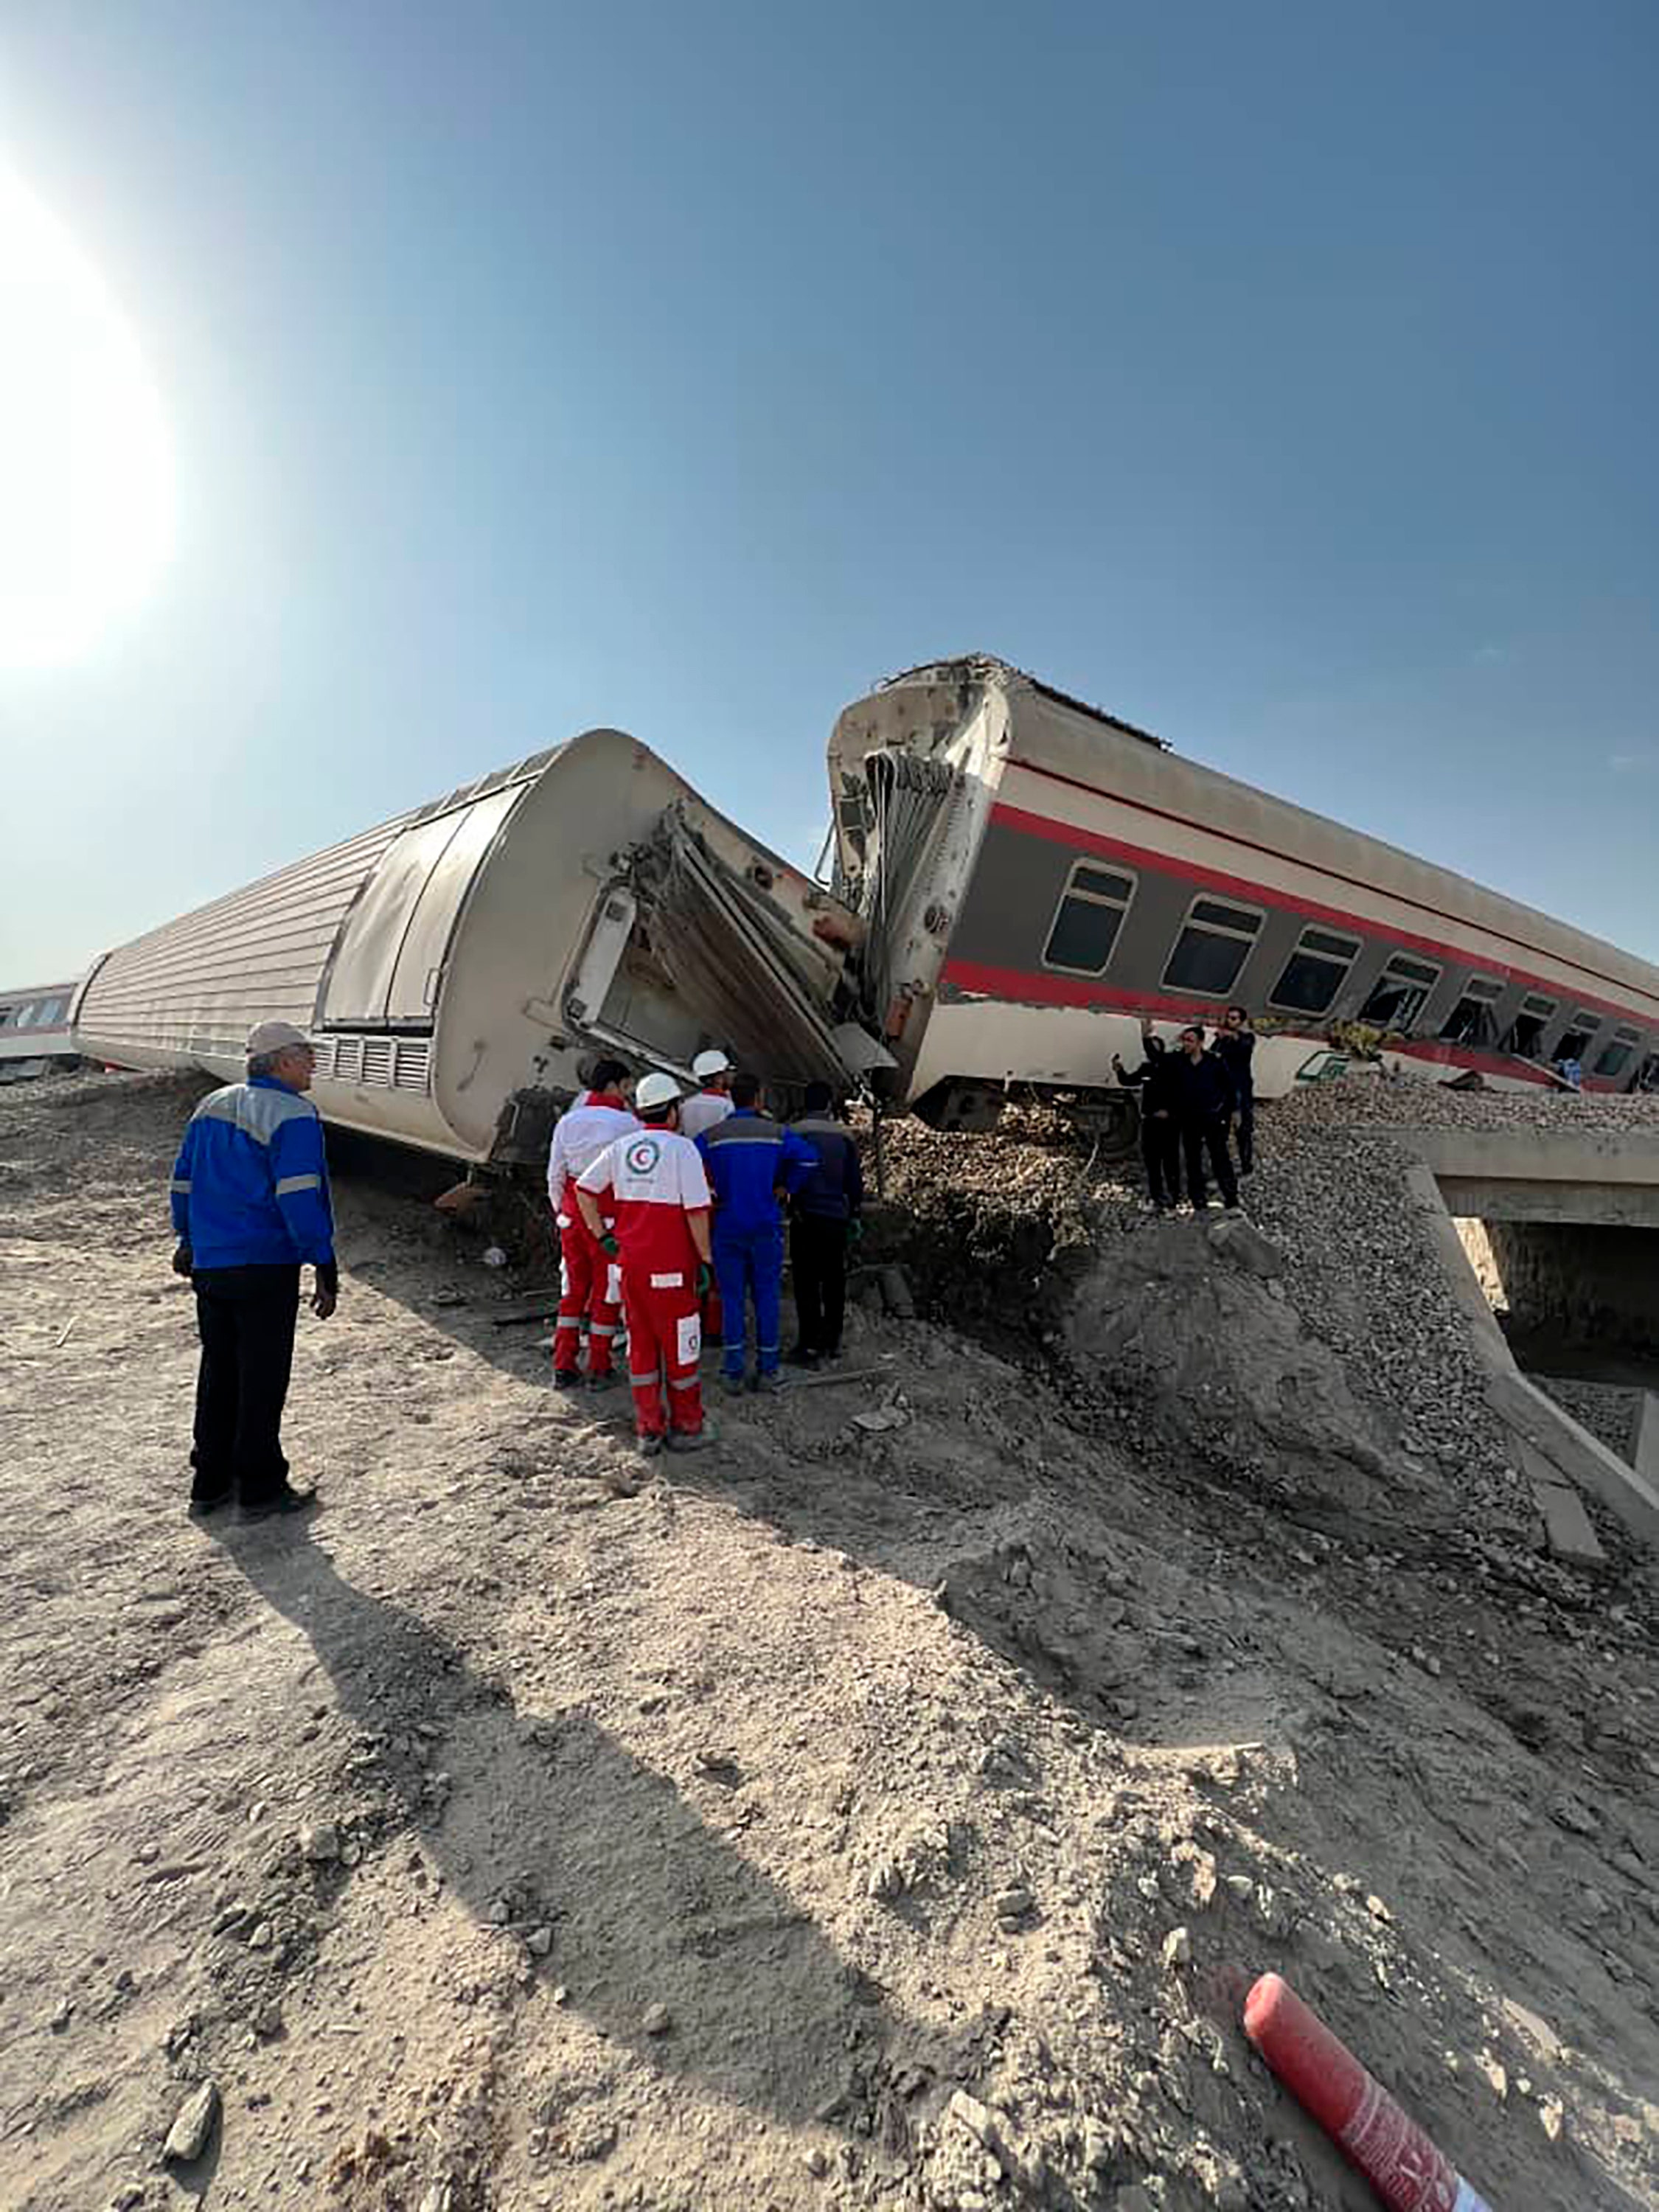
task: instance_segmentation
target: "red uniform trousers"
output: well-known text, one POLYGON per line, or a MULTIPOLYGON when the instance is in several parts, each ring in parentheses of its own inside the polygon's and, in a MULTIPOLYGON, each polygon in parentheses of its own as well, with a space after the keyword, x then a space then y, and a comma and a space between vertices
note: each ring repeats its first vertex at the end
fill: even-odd
POLYGON ((573 1198, 568 1212, 561 1217, 560 1239, 562 1264, 562 1289, 552 1352, 555 1372, 573 1373, 578 1370, 580 1338, 585 1327, 588 1340, 589 1374, 598 1376, 611 1372, 613 1344, 620 1307, 608 1297, 614 1261, 605 1252, 576 1210, 573 1198))
POLYGON ((703 1419, 698 1368, 702 1338, 695 1275, 687 1271, 673 1286, 654 1286, 650 1269, 623 1267, 622 1289, 629 1334, 629 1371, 640 1435, 662 1435, 666 1428, 692 1434, 702 1430, 703 1419), (666 1386, 666 1419, 664 1403, 664 1382, 666 1386))

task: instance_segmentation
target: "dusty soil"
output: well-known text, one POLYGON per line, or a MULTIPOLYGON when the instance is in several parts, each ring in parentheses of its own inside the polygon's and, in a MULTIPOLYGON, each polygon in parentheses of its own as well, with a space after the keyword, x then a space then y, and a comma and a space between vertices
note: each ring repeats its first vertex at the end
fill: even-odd
POLYGON ((1659 1795, 1651 1561, 1590 1577, 1548 1565, 1446 1480, 1434 1496, 1368 1476, 1361 1504, 1244 1479, 1138 1414, 1133 1392, 1091 1406, 945 1327, 859 1319, 845 1379, 727 1413, 718 1451, 637 1473, 621 1422, 550 1395, 535 1329, 495 1328, 501 1285, 408 1193, 343 1175, 341 1310, 301 1327, 289 1447, 325 1503, 308 1527, 189 1522, 182 1509, 194 1350, 188 1290, 169 1275, 164 1183, 190 1091, 155 1080, 75 1077, 0 1098, 1 1472, 11 1566, 0 1632, 0 2203, 28 2212, 207 2204, 422 2212, 859 2206, 1358 2212, 1370 2203, 1253 2059, 1237 2022, 1254 1975, 1282 1970, 1429 2126, 1499 2212, 1627 2212, 1659 2204, 1659 1795), (194 2088, 212 2081, 222 2104, 201 2157, 164 2166, 163 2139, 194 2088))

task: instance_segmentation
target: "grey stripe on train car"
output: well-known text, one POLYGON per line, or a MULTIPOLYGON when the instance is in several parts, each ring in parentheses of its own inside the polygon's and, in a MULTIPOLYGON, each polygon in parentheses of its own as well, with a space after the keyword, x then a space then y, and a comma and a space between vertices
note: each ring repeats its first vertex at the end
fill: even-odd
POLYGON ((277 1127, 297 1116, 315 1116, 315 1109, 295 1094, 245 1085, 233 1085, 212 1093, 199 1104, 193 1117, 226 1120, 261 1144, 269 1144, 277 1127))
MULTIPOLYGON (((1223 995, 1263 1013, 1309 920, 1288 892, 1275 892, 1283 905, 1207 887, 1192 878, 1128 863, 994 823, 988 828, 967 901, 950 946, 950 958, 1105 986, 1151 998, 1168 994, 1205 1004, 1206 994, 1164 985, 1164 972, 1194 896, 1206 896, 1263 911, 1262 926, 1234 982, 1223 995), (1121 924, 1107 966, 1098 975, 1045 966, 1042 958, 1073 862, 1088 860, 1135 877, 1135 896, 1121 924)), ((1280 1018, 1315 1027, 1357 1016, 1397 945, 1374 926, 1322 925, 1360 938, 1362 949, 1328 1008, 1316 1014, 1281 1013, 1280 1018)), ((1435 960, 1443 969, 1419 1024, 1418 1034, 1436 1035, 1461 994, 1472 963, 1435 960)), ((1528 986, 1516 982, 1496 1008, 1499 1031, 1507 1025, 1528 986)))

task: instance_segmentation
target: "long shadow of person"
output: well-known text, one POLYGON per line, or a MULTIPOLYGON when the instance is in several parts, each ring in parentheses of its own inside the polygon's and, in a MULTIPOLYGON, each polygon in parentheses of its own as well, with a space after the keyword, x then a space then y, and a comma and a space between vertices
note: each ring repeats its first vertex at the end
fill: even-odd
POLYGON ((713 1832, 667 1778, 636 1759, 579 1705, 536 1717, 520 1711, 509 1691, 472 1670, 454 1643, 410 1611, 356 1589, 303 1529, 233 1536, 226 1553, 258 1592, 305 1634, 356 1724, 378 1736, 437 1724, 451 1790, 434 1802, 418 1768, 388 1763, 394 1794, 453 1893, 481 1923, 550 1923, 556 1931, 550 1971, 586 2019, 666 2075, 688 2075, 757 2112, 801 2121, 823 2115, 827 2088, 858 2078, 843 2117, 896 2150, 908 2136, 904 2100, 891 2086, 902 2058, 907 2088, 932 2075, 927 2030, 896 2016, 875 1983, 830 1943, 802 1905, 713 1832))

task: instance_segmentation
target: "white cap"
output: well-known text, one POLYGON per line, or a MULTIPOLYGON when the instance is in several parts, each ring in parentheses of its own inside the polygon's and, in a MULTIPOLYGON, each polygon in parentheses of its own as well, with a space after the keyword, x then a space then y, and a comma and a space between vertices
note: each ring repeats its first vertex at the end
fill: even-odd
POLYGON ((654 1072, 646 1075, 638 1085, 635 1095, 635 1106, 642 1112, 655 1109, 678 1102, 682 1095, 681 1085, 676 1078, 665 1073, 654 1072))
POLYGON ((726 1054, 720 1048, 709 1048, 697 1054, 692 1063, 692 1073, 701 1081, 706 1081, 731 1069, 732 1062, 726 1054))
POLYGON ((299 1028, 286 1021, 270 1020, 256 1025, 248 1035, 246 1050, 249 1059, 269 1056, 293 1048, 311 1049, 311 1041, 299 1028))

